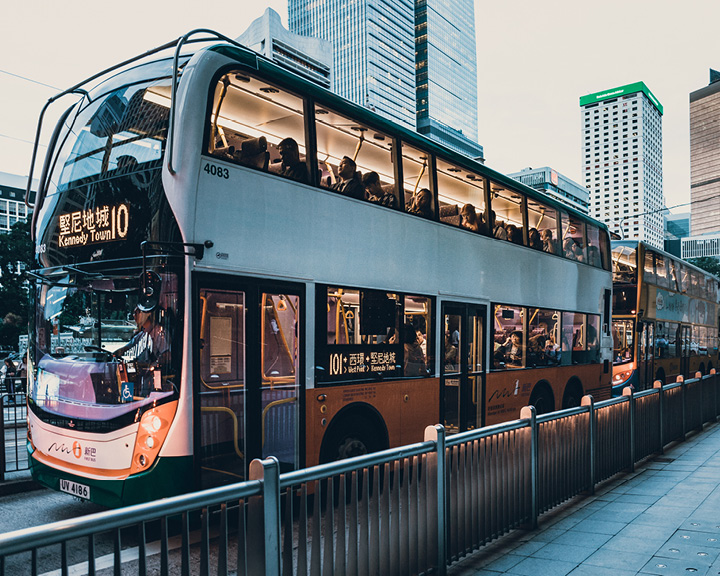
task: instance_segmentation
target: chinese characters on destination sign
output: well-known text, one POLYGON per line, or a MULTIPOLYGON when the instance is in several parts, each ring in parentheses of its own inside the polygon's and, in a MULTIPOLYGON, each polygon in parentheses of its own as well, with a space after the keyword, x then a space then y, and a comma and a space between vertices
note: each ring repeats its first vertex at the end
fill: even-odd
POLYGON ((60 248, 89 245, 103 242, 107 242, 124 239, 127 235, 129 227, 129 210, 127 204, 120 204, 116 206, 99 206, 93 209, 81 210, 59 215, 59 239, 58 244, 60 248))
POLYGON ((382 372, 391 372, 396 370, 396 362, 397 354, 393 351, 370 351, 366 352, 358 351, 359 352, 341 353, 336 353, 330 354, 329 370, 330 376, 382 372))

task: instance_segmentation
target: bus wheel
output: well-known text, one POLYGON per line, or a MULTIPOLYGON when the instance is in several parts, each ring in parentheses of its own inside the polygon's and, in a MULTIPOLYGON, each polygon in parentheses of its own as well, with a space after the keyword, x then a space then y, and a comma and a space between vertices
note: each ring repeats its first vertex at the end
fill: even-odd
POLYGON ((545 383, 541 382, 535 386, 530 398, 530 405, 535 406, 537 415, 548 413, 554 411, 554 398, 550 387, 545 383))
POLYGON ((581 406, 581 404, 583 393, 582 387, 579 381, 573 378, 567 385, 563 395, 562 408, 565 409, 577 407, 581 406))
POLYGON ((345 412, 337 415, 323 438, 320 453, 320 463, 326 463, 362 455, 382 450, 388 448, 387 434, 382 432, 386 429, 382 422, 365 414, 345 412))

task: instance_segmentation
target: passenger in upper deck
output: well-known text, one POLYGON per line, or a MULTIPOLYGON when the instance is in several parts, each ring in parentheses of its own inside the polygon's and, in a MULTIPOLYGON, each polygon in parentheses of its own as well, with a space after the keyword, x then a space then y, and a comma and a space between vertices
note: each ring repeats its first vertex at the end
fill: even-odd
POLYGON ((379 204, 391 208, 396 208, 398 203, 397 198, 393 193, 392 189, 385 188, 381 184, 379 176, 376 172, 372 171, 365 174, 362 179, 363 185, 367 193, 367 198, 370 202, 379 204))
POLYGON ((501 220, 497 219, 495 212, 491 211, 492 222, 493 228, 493 236, 499 239, 508 240, 507 231, 505 227, 505 223, 501 220))
POLYGON ((422 188, 412 197, 411 201, 407 203, 405 208, 408 213, 431 219, 433 217, 432 206, 432 195, 429 189, 425 188, 422 188))
POLYGON ((476 232, 480 232, 482 225, 482 216, 476 213, 475 207, 469 203, 462 206, 460 211, 461 219, 461 226, 466 229, 476 232))
POLYGON ((292 138, 289 137, 282 140, 277 146, 278 151, 281 157, 282 161, 279 168, 270 167, 270 171, 302 183, 309 184, 309 177, 307 168, 307 164, 300 159, 298 143, 292 138))
POLYGON ((555 242, 553 235, 551 230, 546 228, 542 230, 540 234, 542 242, 542 247, 543 251, 554 254, 556 253, 555 242))
MULTIPOLYGON (((338 169, 338 179, 331 187, 331 189, 347 196, 361 200, 365 199, 365 192, 355 161, 348 156, 344 156, 340 162, 338 169)), ((333 178, 333 173, 330 169, 331 178, 333 178)))

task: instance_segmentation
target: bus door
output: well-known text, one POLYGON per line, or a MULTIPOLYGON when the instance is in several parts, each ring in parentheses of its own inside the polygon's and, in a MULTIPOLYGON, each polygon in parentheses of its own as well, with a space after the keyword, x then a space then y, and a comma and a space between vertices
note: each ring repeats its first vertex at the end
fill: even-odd
POLYGON ((485 306, 469 304, 443 303, 442 312, 444 335, 444 347, 441 351, 441 371, 442 401, 445 427, 449 433, 461 432, 482 426, 484 394, 485 388, 485 326, 486 310, 485 306))
POLYGON ((691 326, 687 325, 681 325, 679 332, 680 332, 681 350, 681 368, 680 372, 683 376, 686 379, 691 376, 690 371, 690 363, 691 343, 692 339, 691 334, 691 326))
POLYGON ((638 366, 640 381, 639 385, 641 390, 652 388, 654 380, 653 349, 654 351, 654 324, 651 322, 642 322, 642 332, 639 344, 638 354, 639 352, 638 366))
POLYGON ((245 480, 250 460, 273 455, 279 459, 282 471, 297 469, 299 460, 299 397, 300 319, 301 293, 298 287, 271 287, 252 282, 242 289, 204 288, 199 289, 199 336, 197 340, 199 381, 196 387, 196 408, 195 455, 200 468, 200 483, 203 488, 245 480))

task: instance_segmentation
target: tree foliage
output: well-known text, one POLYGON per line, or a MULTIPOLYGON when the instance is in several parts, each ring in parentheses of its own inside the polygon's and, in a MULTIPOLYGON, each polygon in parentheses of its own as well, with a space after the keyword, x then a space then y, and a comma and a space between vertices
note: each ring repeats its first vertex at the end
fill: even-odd
POLYGON ((688 259, 688 262, 716 276, 720 276, 720 262, 717 258, 711 257, 703 257, 699 258, 688 259))
POLYGON ((28 292, 29 288, 25 275, 18 272, 24 269, 32 269, 34 265, 34 251, 30 236, 30 222, 18 221, 11 229, 9 233, 0 234, 0 348, 8 348, 17 349, 19 335, 27 333, 29 314, 28 292))

